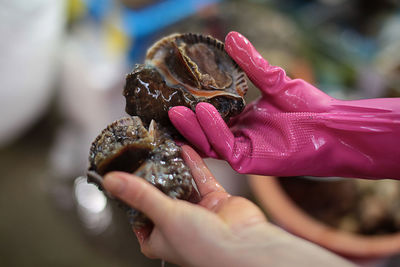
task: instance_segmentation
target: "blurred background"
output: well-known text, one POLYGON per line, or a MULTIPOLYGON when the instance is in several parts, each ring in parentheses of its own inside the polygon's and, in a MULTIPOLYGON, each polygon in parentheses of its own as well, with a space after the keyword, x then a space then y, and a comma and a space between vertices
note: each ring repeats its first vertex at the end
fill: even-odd
MULTIPOLYGON (((341 99, 354 99, 380 97, 400 97, 400 3, 396 0, 369 1, 321 0, 309 1, 291 0, 91 0, 1 0, 0 5, 0 200, 0 261, 3 266, 160 266, 160 260, 148 260, 139 252, 139 247, 123 212, 99 192, 95 186, 86 183, 85 173, 90 144, 100 131, 112 121, 124 115, 125 102, 122 93, 126 75, 132 70, 135 63, 142 63, 147 48, 155 41, 168 34, 176 32, 197 32, 212 35, 222 41, 229 31, 235 30, 245 35, 271 64, 282 66, 291 77, 305 79, 331 95, 341 99)), ((282 185, 304 211, 320 221, 342 230, 364 235, 397 234, 400 230, 400 184, 396 181, 345 181, 335 178, 329 180, 337 186, 303 178, 282 179, 282 185), (317 201, 307 196, 319 196, 317 201)), ((245 196, 258 203, 246 181, 246 176, 235 174, 224 161, 206 160, 215 175, 230 193, 245 196)), ((378 259, 361 261, 365 266, 400 266, 400 251, 378 259)), ((250 85, 247 101, 254 100, 258 95, 257 89, 250 85)))

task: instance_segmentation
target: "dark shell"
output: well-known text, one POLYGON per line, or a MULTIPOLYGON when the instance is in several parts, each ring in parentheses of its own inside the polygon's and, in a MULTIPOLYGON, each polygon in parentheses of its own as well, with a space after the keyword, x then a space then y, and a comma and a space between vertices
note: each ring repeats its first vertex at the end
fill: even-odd
POLYGON ((211 37, 191 33, 187 34, 174 34, 164 38, 154 44, 147 52, 145 64, 137 65, 131 74, 127 76, 123 95, 126 97, 126 113, 138 116, 148 125, 153 118, 163 126, 170 127, 167 111, 174 106, 185 106, 194 110, 198 102, 208 102, 215 106, 225 121, 241 112, 245 105, 244 96, 247 90, 247 85, 244 74, 238 66, 225 51, 223 43, 211 37))
MULTIPOLYGON (((145 64, 137 65, 131 74, 127 75, 125 88, 123 93, 126 99, 126 112, 133 116, 115 121, 102 131, 93 143, 90 150, 88 180, 95 183, 101 188, 101 177, 107 173, 115 170, 133 173, 145 179, 167 195, 173 198, 188 200, 194 190, 192 177, 189 170, 180 155, 180 149, 171 138, 169 134, 174 133, 168 117, 168 110, 173 106, 185 106, 194 110, 198 102, 207 102, 213 104, 225 120, 240 113, 244 107, 245 103, 243 98, 247 88, 245 76, 238 66, 225 52, 223 43, 211 37, 194 34, 175 34, 164 38, 153 45, 147 52, 145 64)), ((139 228, 145 226, 149 221, 145 215, 123 204, 122 205, 128 212, 134 227, 139 228)))
MULTIPOLYGON (((89 171, 95 172, 102 176, 111 171, 123 171, 132 173, 145 179, 167 195, 173 198, 188 200, 193 190, 192 177, 189 169, 185 164, 180 154, 181 150, 169 136, 157 127, 156 123, 152 120, 147 130, 143 125, 139 117, 127 117, 118 120, 106 127, 91 145, 89 160, 90 165, 89 171)), ((134 227, 139 228, 144 226, 149 222, 145 215, 126 206, 125 205, 134 227)), ((101 188, 101 184, 89 176, 89 181, 94 182, 101 188)))

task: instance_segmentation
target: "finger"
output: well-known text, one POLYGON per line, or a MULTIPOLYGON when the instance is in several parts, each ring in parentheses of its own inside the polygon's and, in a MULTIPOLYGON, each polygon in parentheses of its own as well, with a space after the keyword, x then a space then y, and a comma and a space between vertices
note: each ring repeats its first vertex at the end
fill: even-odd
POLYGON ((210 157, 216 156, 211 147, 198 121, 196 116, 193 111, 186 107, 181 106, 177 106, 170 109, 168 113, 170 120, 177 130, 182 134, 184 138, 200 151, 202 153, 210 157))
POLYGON ((199 122, 206 136, 214 151, 223 159, 229 161, 234 151, 234 136, 229 128, 224 121, 215 107, 210 104, 206 103, 199 103, 196 107, 196 114, 199 122))
POLYGON ((272 66, 262 57, 250 42, 249 40, 239 33, 235 32, 231 32, 226 36, 225 43, 225 50, 233 59, 245 72, 249 78, 263 93, 270 94, 274 94, 281 84, 287 79, 285 71, 281 67, 272 66))
POLYGON ((202 158, 189 146, 182 146, 182 156, 185 162, 190 169, 199 191, 202 198, 208 194, 215 192, 222 192, 227 193, 224 189, 218 182, 210 171, 205 164, 202 158))
POLYGON ((140 243, 141 252, 147 257, 153 259, 159 258, 164 259, 165 259, 165 255, 169 255, 169 247, 167 243, 165 242, 164 235, 161 233, 159 228, 155 227, 152 232, 147 235, 145 239, 141 242, 140 243))
POLYGON ((234 230, 241 230, 247 228, 252 225, 262 222, 266 222, 266 218, 264 214, 255 204, 244 198, 240 197, 231 197, 221 202, 217 208, 216 212, 220 218, 221 218, 234 230))
POLYGON ((239 64, 246 73, 250 80, 261 90, 263 94, 269 96, 268 102, 286 111, 301 112, 313 111, 322 112, 326 110, 329 105, 335 100, 317 88, 301 79, 290 79, 282 68, 269 65, 268 61, 264 59, 244 36, 236 32, 231 32, 226 36, 225 49, 230 56, 239 64))
POLYGON ((170 213, 173 208, 173 201, 159 190, 148 182, 141 178, 124 172, 111 172, 105 176, 103 183, 104 188, 114 196, 118 198, 128 205, 146 214, 156 225, 161 226, 166 222, 167 215, 170 213))

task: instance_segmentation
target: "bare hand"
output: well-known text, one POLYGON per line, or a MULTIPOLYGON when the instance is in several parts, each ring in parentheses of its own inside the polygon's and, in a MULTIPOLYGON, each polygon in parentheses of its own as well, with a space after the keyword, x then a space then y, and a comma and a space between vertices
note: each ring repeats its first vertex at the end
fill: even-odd
POLYGON ((106 176, 103 185, 110 193, 134 208, 144 212, 153 222, 155 226, 151 229, 146 229, 135 230, 143 253, 150 258, 158 258, 184 266, 306 266, 322 264, 326 266, 346 266, 347 262, 340 258, 310 243, 297 238, 268 223, 263 213, 255 204, 244 198, 229 195, 216 180, 197 153, 188 146, 182 146, 183 157, 190 169, 199 190, 201 199, 198 204, 193 204, 186 201, 171 199, 142 179, 128 173, 116 172, 111 173, 106 176))

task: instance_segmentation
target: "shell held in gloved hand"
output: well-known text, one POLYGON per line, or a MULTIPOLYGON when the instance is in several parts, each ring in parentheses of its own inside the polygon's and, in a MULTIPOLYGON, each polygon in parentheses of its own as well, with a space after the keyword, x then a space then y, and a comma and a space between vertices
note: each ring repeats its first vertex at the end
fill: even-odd
MULTIPOLYGON (((111 171, 122 171, 131 173, 143 178, 170 197, 173 198, 188 200, 193 190, 191 173, 181 157, 181 150, 167 134, 158 128, 155 122, 152 120, 148 129, 144 127, 140 118, 135 116, 120 119, 112 123, 97 136, 90 149, 89 162, 90 164, 89 171, 94 172, 102 176, 111 171)), ((123 204, 127 210, 134 228, 140 228, 146 225, 150 221, 142 213, 132 209, 123 204)), ((94 180, 89 176, 89 181, 94 182, 101 188, 99 181, 94 180)))
POLYGON ((198 102, 207 102, 215 106, 225 121, 241 112, 245 105, 244 96, 248 88, 244 73, 225 51, 223 42, 208 36, 189 33, 187 34, 175 34, 165 37, 154 44, 147 52, 145 63, 137 65, 131 74, 127 76, 123 94, 126 98, 126 112, 131 115, 139 116, 145 124, 149 124, 152 119, 156 120, 160 125, 171 127, 168 116, 168 110, 174 106, 185 106, 194 110, 198 102))

